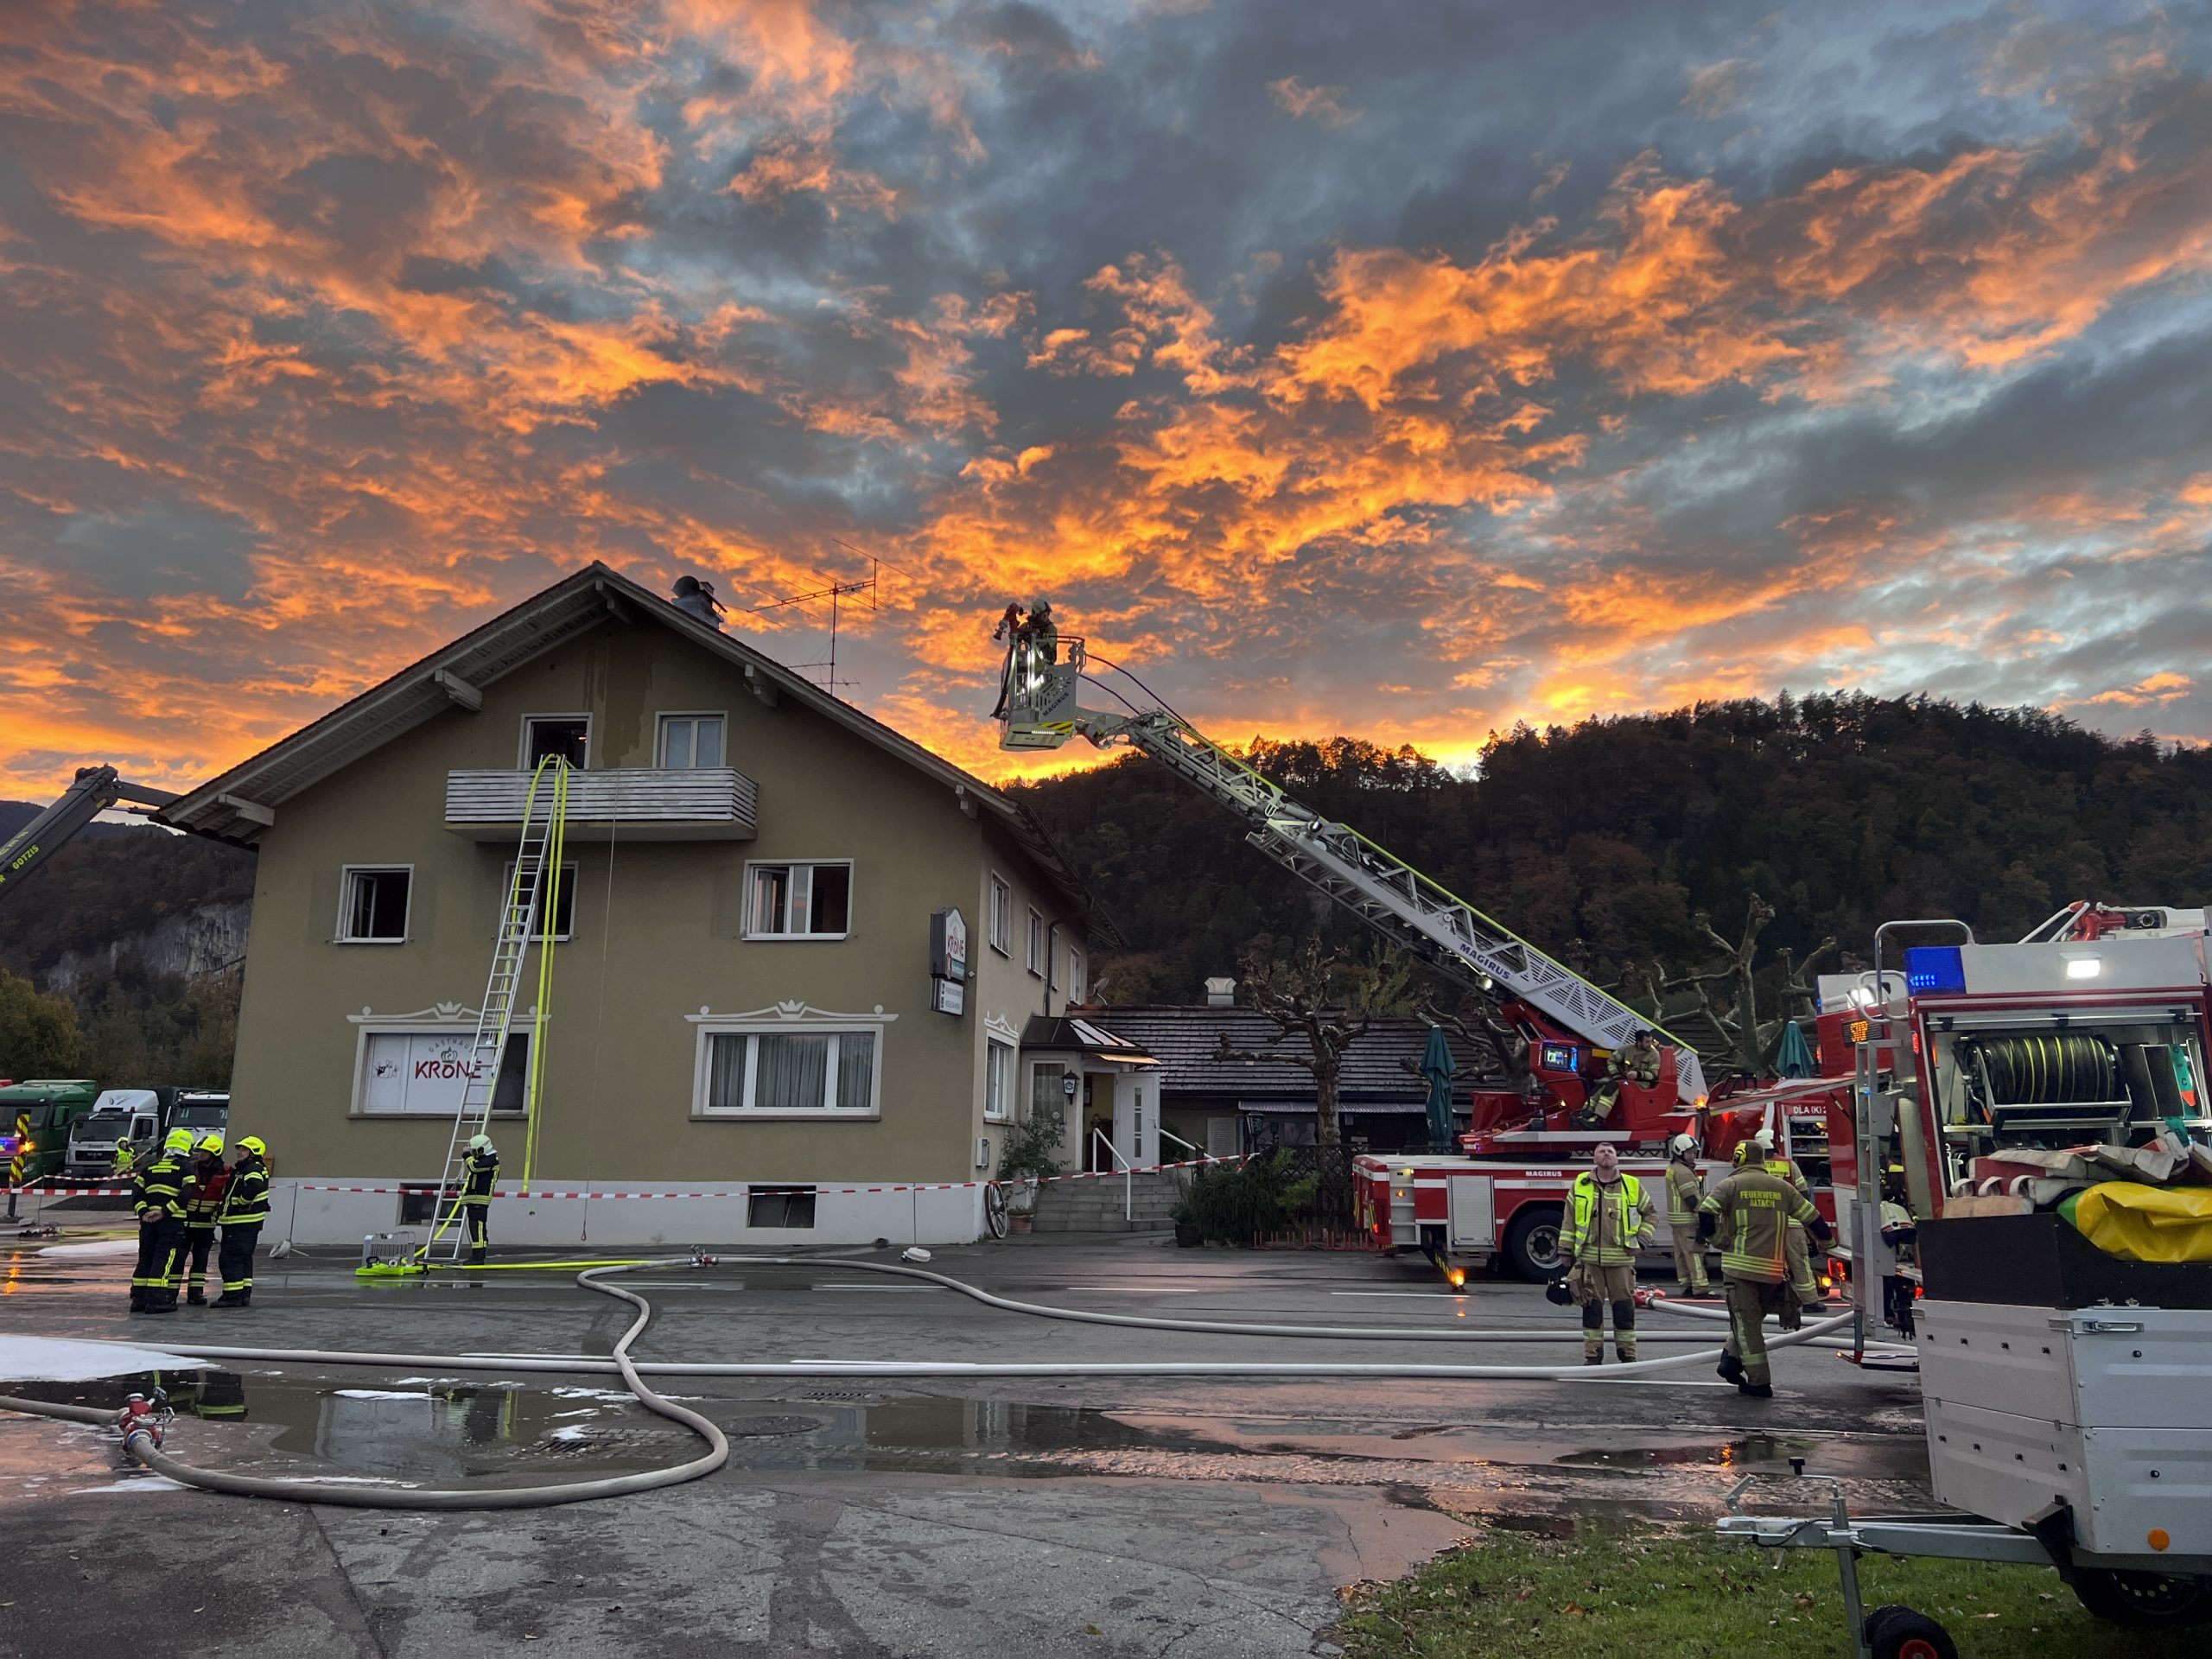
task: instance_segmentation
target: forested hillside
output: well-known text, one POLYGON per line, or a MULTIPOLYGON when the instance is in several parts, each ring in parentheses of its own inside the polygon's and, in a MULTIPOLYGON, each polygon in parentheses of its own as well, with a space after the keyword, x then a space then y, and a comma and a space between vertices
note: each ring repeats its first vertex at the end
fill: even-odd
MULTIPOLYGON (((1754 891, 1776 908, 1760 945, 1807 951, 1833 933, 1843 950, 1863 954, 1879 920, 1907 916, 1962 916, 1986 938, 2010 939, 2075 896, 2196 906, 2212 899, 2212 753, 2100 736, 2053 714, 1850 695, 1735 702, 1494 737, 1471 777, 1457 776, 1408 749, 1391 753, 1356 740, 1254 746, 1253 762, 1303 801, 1363 830, 1489 913, 1602 980, 1636 988, 1652 957, 1676 968, 1714 954, 1698 913, 1733 942, 1754 891)), ((1229 973, 1247 940, 1306 931, 1316 918, 1311 891, 1243 844, 1230 816, 1137 756, 1044 783, 1018 791, 1066 847, 1128 938, 1127 956, 1108 963, 1107 995, 1121 1001, 1192 999, 1207 975, 1229 973)), ((1358 927, 1331 914, 1323 925, 1349 941, 1358 927)))

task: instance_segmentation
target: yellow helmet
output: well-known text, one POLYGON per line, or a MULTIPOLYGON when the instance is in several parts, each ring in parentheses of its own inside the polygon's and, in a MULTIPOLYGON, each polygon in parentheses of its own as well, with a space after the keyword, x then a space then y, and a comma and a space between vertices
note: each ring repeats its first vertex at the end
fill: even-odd
POLYGON ((164 1152, 188 1153, 192 1149, 193 1141, 190 1130, 181 1128, 168 1130, 162 1142, 164 1152))
POLYGON ((253 1135, 242 1136, 237 1144, 241 1152, 250 1154, 257 1158, 266 1159, 267 1150, 265 1143, 260 1137, 253 1135))
POLYGON ((225 1144, 223 1136, 219 1131, 207 1131, 200 1135, 194 1149, 199 1152, 212 1153, 219 1155, 223 1152, 225 1144))

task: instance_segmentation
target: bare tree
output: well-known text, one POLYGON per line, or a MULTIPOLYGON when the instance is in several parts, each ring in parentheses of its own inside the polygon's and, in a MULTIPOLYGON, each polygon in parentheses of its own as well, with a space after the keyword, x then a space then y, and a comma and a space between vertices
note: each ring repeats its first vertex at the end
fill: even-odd
POLYGON ((1754 1077, 1771 1076, 1785 1024, 1800 1010, 1808 1011, 1816 1005, 1812 970, 1838 944, 1833 935, 1824 939, 1800 963, 1787 947, 1776 951, 1781 972, 1773 990, 1774 1011, 1764 1018, 1761 1012, 1758 940, 1777 912, 1760 894, 1751 893, 1742 934, 1732 943, 1719 932, 1707 912, 1699 912, 1693 920, 1715 950, 1718 959, 1709 966, 1672 974, 1656 959, 1643 969, 1644 990, 1657 1019, 1680 1024, 1695 1020, 1715 1033, 1733 1065, 1754 1077), (1670 1014, 1669 1000, 1689 993, 1688 1007, 1670 1014))
POLYGON ((1225 1034, 1219 1039, 1217 1059, 1289 1064, 1309 1072, 1315 1081, 1318 1142, 1324 1147, 1340 1144, 1338 1103, 1343 1057, 1351 1046, 1367 1033, 1374 1016, 1402 1009, 1414 970, 1392 952, 1376 963, 1361 963, 1327 947, 1316 937, 1286 961, 1274 958, 1269 940, 1258 941, 1240 958, 1241 987, 1253 1009, 1274 1022, 1278 1049, 1233 1050, 1225 1034))

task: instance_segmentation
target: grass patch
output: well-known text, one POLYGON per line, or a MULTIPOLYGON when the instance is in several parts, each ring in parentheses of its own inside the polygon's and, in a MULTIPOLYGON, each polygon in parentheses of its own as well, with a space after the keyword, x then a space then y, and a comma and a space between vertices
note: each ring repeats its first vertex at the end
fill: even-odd
MULTIPOLYGON (((1728 1653, 1770 1659, 1831 1659, 1848 1650, 1837 1566, 1830 1552, 1761 1550, 1700 1533, 1631 1532, 1555 1540, 1491 1533, 1446 1553, 1395 1583, 1357 1586, 1345 1593, 1346 1615, 1333 1634, 1351 1659, 1406 1656, 1605 1659, 1667 1659, 1728 1653)), ((1859 1573, 1866 1609, 1901 1602, 1942 1621, 1967 1659, 2040 1652, 2080 1659, 2157 1659, 2208 1652, 2206 1628, 2144 1631, 2094 1619, 2050 1568, 1862 1557, 1859 1573)))

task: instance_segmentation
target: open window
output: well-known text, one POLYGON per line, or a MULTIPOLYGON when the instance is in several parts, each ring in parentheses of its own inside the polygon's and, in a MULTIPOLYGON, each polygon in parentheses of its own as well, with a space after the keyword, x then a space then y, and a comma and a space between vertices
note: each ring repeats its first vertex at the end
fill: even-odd
POLYGON ((852 865, 849 860, 834 861, 749 864, 746 937, 755 939, 846 938, 850 929, 852 865))
POLYGON ((400 944, 407 939, 411 899, 411 867, 346 866, 342 871, 340 910, 337 934, 337 942, 353 944, 400 944))
POLYGON ((535 715, 524 717, 521 767, 533 771, 543 760, 556 757, 565 760, 573 769, 584 769, 588 760, 590 721, 588 715, 535 715))
MULTIPOLYGON (((556 942, 567 942, 573 934, 579 866, 574 863, 564 863, 553 887, 553 927, 556 942)), ((539 872, 524 875, 518 897, 529 906, 528 938, 542 939, 545 918, 539 906, 539 872)), ((515 893, 515 865, 510 860, 503 873, 503 891, 515 893)))

